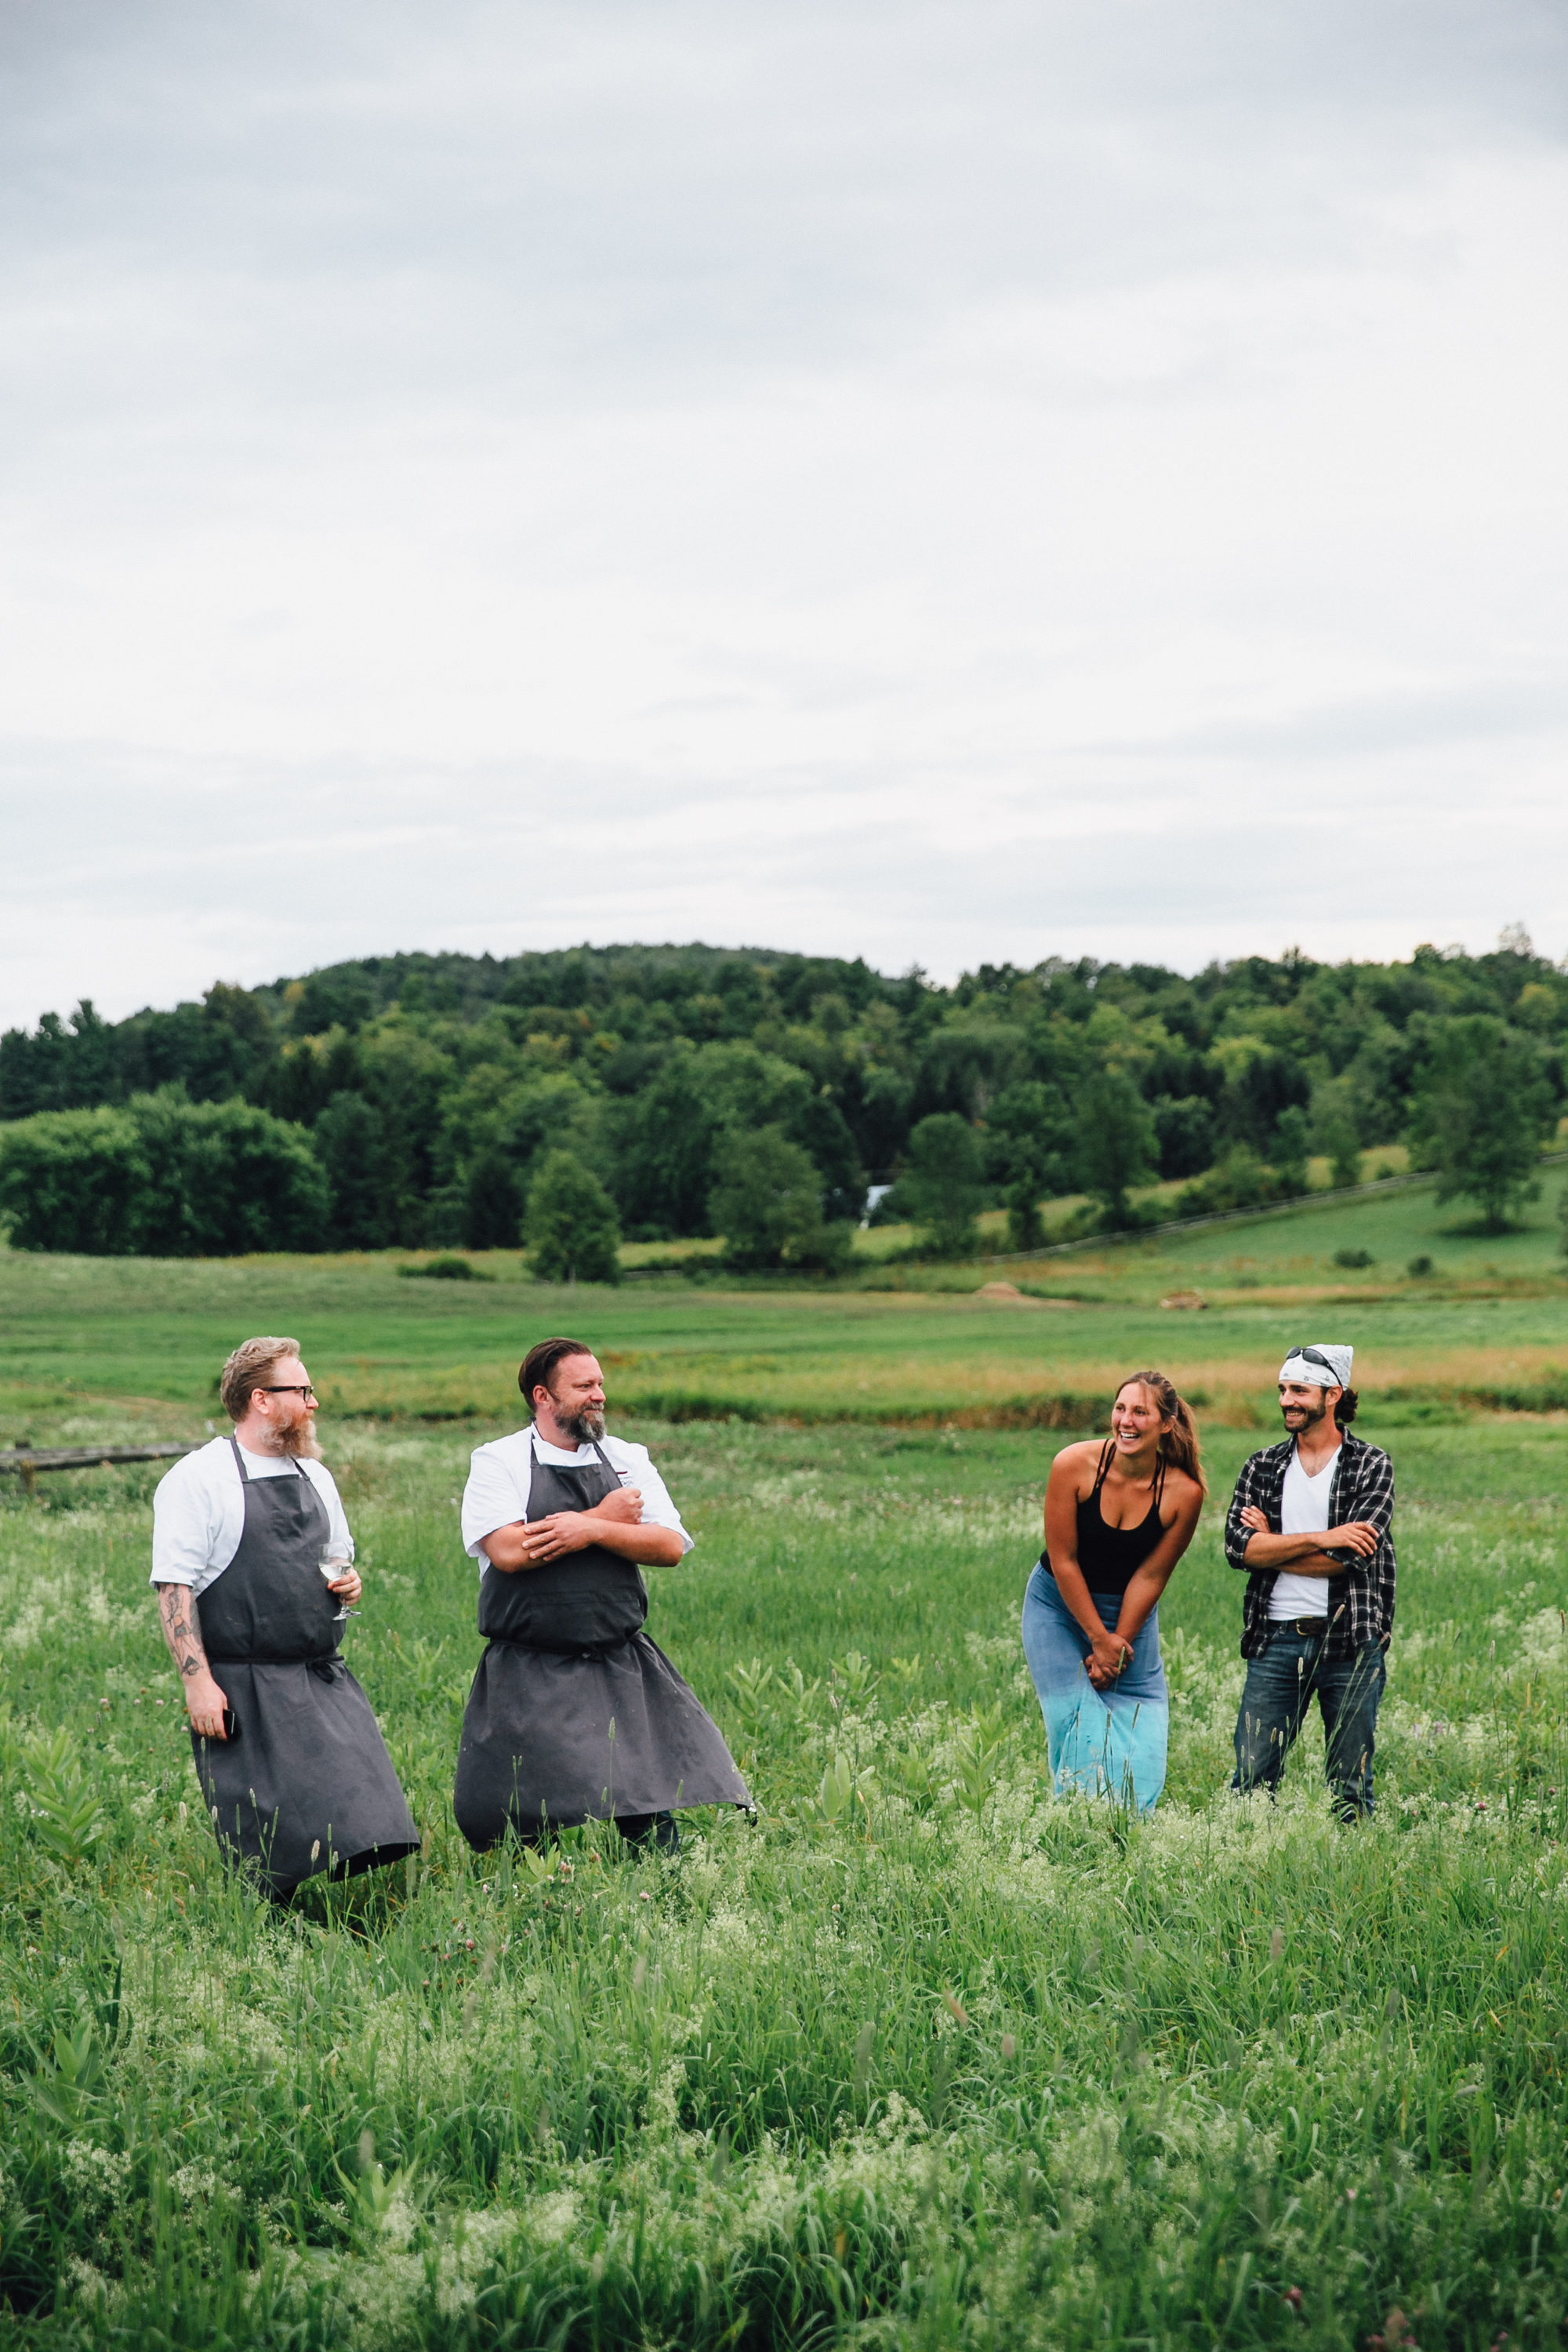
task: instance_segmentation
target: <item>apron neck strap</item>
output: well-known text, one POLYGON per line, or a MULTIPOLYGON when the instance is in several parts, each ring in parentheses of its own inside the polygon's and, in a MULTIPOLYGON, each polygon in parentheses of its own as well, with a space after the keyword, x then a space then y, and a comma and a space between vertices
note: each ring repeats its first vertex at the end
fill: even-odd
MULTIPOLYGON (((592 1463, 606 1468, 610 1466, 600 1447, 593 1441, 586 1441, 578 1450, 579 1457, 592 1449, 592 1463)), ((540 1461, 539 1447, 544 1442, 539 1436, 536 1425, 531 1424, 530 1436, 535 1462, 540 1461)), ((557 1468, 568 1466, 562 1465, 553 1464, 543 1466, 557 1468)), ((585 1463, 581 1466, 593 1466, 585 1463)))
MULTIPOLYGON (((242 1452, 238 1445, 237 1438, 231 1434, 228 1442, 233 1451, 242 1486, 253 1482, 249 1480, 244 1463, 242 1452)), ((296 1476, 309 1477, 301 1462, 296 1459, 294 1465, 296 1476)))

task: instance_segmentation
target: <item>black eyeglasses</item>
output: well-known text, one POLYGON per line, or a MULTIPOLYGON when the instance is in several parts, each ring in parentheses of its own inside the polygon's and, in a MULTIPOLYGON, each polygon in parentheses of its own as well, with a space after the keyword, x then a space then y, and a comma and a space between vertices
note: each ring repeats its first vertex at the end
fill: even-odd
POLYGON ((316 1392, 310 1384, 278 1384, 262 1388, 258 1392, 270 1394, 280 1393, 298 1393, 307 1399, 315 1398, 316 1392))
POLYGON ((1290 1359, 1297 1359, 1315 1365, 1328 1371, 1331 1376, 1334 1385, 1342 1385, 1342 1377, 1337 1368, 1322 1351, 1314 1347, 1291 1347, 1289 1352, 1290 1359))

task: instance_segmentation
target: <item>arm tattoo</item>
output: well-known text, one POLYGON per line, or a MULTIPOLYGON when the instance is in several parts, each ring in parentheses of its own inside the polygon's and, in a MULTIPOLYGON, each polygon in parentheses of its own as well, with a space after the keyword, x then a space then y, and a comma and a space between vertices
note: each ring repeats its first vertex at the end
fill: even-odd
POLYGON ((210 1670, 202 1642, 195 1596, 188 1586, 169 1583, 158 1585, 160 1617, 169 1651, 183 1679, 189 1680, 210 1670))

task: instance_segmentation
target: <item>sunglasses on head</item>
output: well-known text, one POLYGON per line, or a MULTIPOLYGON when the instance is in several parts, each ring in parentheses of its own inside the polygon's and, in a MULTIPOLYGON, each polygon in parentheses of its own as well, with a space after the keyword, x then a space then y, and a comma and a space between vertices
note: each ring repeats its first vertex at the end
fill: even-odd
POLYGON ((1315 1347, 1304 1346, 1293 1346, 1289 1351, 1289 1360, 1299 1360, 1314 1365, 1330 1372, 1334 1385, 1342 1385, 1342 1376, 1336 1367, 1323 1352, 1315 1347))

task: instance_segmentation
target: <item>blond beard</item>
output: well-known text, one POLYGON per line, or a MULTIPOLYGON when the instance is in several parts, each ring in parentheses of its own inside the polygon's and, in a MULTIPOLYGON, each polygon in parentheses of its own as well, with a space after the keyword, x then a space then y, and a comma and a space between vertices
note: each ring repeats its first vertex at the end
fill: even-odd
POLYGON ((316 1436, 312 1419, 306 1418, 290 1429, 277 1433, 279 1454, 288 1458, 302 1458, 319 1461, 322 1459, 322 1452, 316 1436))

